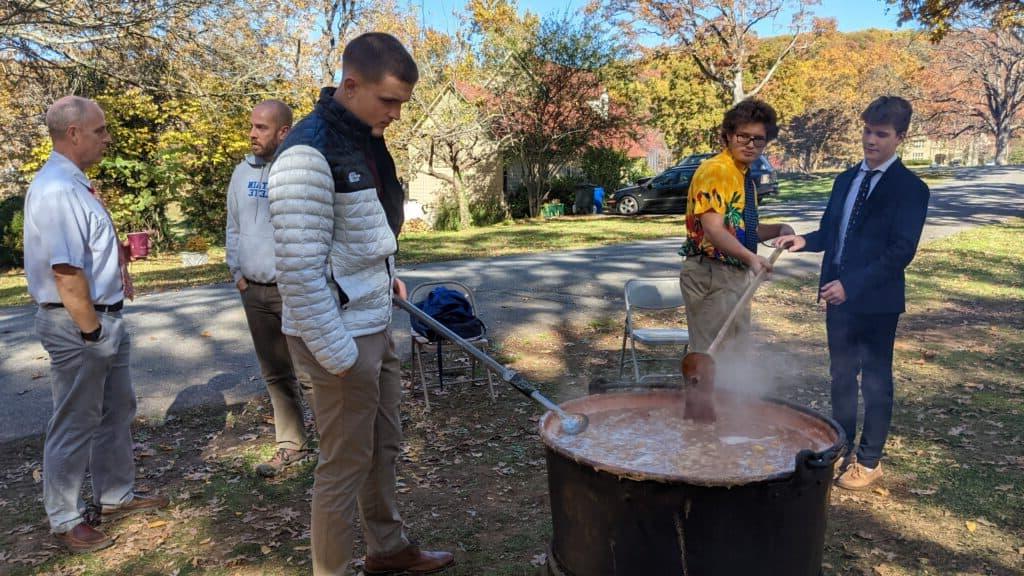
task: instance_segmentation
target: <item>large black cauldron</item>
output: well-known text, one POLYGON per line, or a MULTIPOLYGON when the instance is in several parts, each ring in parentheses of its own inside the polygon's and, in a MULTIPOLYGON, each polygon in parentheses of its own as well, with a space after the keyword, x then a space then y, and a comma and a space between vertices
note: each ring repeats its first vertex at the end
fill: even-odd
MULTIPOLYGON (((774 399, 745 400, 726 393, 717 393, 716 408, 720 411, 742 407, 772 421, 785 420, 787 425, 798 426, 829 448, 818 452, 802 450, 795 454, 795 469, 739 484, 735 478, 714 482, 691 482, 684 477, 647 477, 608 464, 589 461, 564 449, 555 441, 558 431, 557 416, 549 412, 541 421, 541 434, 546 446, 553 531, 548 570, 557 576, 816 576, 820 574, 833 465, 846 444, 839 424, 804 408, 774 399)), ((597 394, 564 403, 565 411, 592 414, 621 407, 650 407, 676 403, 682 406, 683 392, 660 391, 597 394)))

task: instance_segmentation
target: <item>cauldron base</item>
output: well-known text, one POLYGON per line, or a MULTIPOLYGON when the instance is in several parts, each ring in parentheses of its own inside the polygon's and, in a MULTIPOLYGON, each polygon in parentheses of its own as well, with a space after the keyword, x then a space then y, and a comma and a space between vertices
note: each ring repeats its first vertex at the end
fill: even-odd
MULTIPOLYGON (((542 576, 583 576, 581 575, 575 575, 561 567, 554 556, 551 543, 547 548, 547 557, 542 576)), ((824 576, 823 568, 818 576, 824 576)))

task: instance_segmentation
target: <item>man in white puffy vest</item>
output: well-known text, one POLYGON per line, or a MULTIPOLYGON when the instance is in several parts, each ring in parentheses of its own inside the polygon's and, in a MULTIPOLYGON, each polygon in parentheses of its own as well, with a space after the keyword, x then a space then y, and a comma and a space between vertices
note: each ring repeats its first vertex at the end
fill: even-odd
POLYGON ((267 188, 270 170, 278 150, 292 126, 292 110, 280 100, 266 100, 256 105, 251 112, 250 137, 252 153, 236 166, 227 190, 226 259, 229 271, 240 295, 262 374, 271 399, 274 419, 276 449, 273 458, 256 466, 255 471, 262 477, 273 477, 286 467, 304 459, 309 453, 305 431, 301 398, 306 382, 301 386, 295 374, 285 338, 281 330, 282 316, 282 302, 276 283, 275 251, 267 188))
POLYGON ((314 479, 311 537, 314 576, 343 575, 352 557, 354 525, 358 504, 367 547, 365 574, 424 574, 440 571, 453 562, 452 553, 422 551, 408 540, 396 503, 396 463, 400 448, 400 364, 390 332, 392 298, 406 298, 406 288, 394 274, 394 255, 403 219, 403 192, 382 135, 389 124, 399 118, 402 105, 410 100, 419 73, 414 60, 397 39, 384 33, 367 33, 348 43, 343 54, 343 81, 337 88, 324 88, 313 112, 294 127, 282 145, 269 177, 270 214, 274 228, 277 282, 283 301, 283 329, 298 377, 312 383, 314 411, 320 435, 320 453, 314 479))

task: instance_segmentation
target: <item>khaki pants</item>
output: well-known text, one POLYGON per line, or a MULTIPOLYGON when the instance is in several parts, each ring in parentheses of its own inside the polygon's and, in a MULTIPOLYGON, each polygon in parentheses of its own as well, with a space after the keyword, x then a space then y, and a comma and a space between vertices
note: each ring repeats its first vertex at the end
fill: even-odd
POLYGON ((313 406, 320 437, 319 461, 315 470, 312 502, 311 541, 314 576, 342 576, 352 556, 355 518, 357 504, 369 555, 388 555, 402 550, 410 545, 396 503, 396 464, 402 438, 399 407, 401 398, 400 365, 389 330, 355 338, 359 354, 357 362, 343 378, 324 371, 300 337, 287 336, 288 346, 300 380, 311 382, 313 387, 313 406))
MULTIPOLYGON (((717 335, 726 319, 740 299, 750 280, 750 273, 745 269, 725 264, 711 258, 689 257, 683 261, 680 277, 680 283, 685 302, 688 328, 690 336, 690 351, 706 352, 717 335)), ((750 329, 750 303, 740 311, 719 349, 737 348, 746 343, 750 329)))
POLYGON ((303 389, 309 389, 308 380, 298 381, 294 372, 285 336, 281 331, 282 301, 277 287, 251 284, 241 294, 241 298, 263 378, 265 382, 272 402, 277 448, 298 449, 305 448, 307 441, 304 425, 302 402, 303 389))

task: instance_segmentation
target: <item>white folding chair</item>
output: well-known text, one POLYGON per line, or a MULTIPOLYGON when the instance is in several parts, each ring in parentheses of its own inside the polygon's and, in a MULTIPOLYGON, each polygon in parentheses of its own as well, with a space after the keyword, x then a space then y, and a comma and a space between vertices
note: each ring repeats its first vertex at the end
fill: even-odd
POLYGON ((639 363, 664 360, 658 357, 641 359, 637 351, 637 342, 648 347, 671 346, 682 346, 682 355, 675 357, 679 359, 688 351, 689 334, 687 329, 678 327, 666 327, 663 321, 660 327, 639 326, 648 318, 646 312, 655 312, 654 316, 662 316, 656 312, 675 310, 679 312, 672 320, 673 324, 682 321, 684 302, 678 277, 655 277, 653 278, 635 278, 627 281, 624 288, 624 295, 626 311, 619 375, 620 381, 624 372, 626 356, 626 345, 628 340, 635 383, 639 384, 648 379, 679 376, 680 372, 666 373, 652 373, 641 376, 639 363))
MULTIPOLYGON (((447 351, 463 349, 443 338, 438 341, 432 341, 410 327, 411 347, 423 390, 426 410, 430 409, 426 372, 437 374, 439 387, 443 389, 445 375, 461 372, 459 367, 445 369, 443 358, 447 351), (436 367, 428 371, 424 371, 423 356, 428 345, 437 348, 436 367)), ((469 287, 459 281, 433 281, 419 284, 409 293, 408 300, 415 305, 426 298, 433 289, 442 286, 463 293, 469 302, 475 315, 479 316, 474 294, 469 287)), ((465 338, 466 341, 484 350, 490 345, 486 334, 472 338, 465 338)), ((471 368, 470 382, 482 381, 483 377, 477 378, 477 359, 467 352, 471 368)), ((493 401, 495 397, 492 374, 484 365, 489 392, 493 401)))

